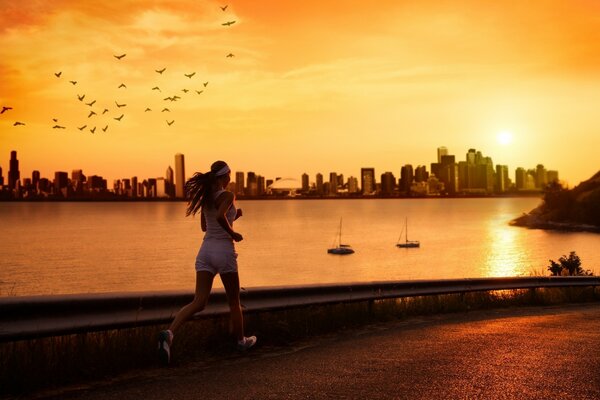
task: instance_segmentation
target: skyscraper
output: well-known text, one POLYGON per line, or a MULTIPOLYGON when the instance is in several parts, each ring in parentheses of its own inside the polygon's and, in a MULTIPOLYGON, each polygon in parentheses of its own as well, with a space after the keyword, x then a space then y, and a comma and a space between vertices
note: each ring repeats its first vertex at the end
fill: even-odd
POLYGON ((322 195, 324 192, 324 187, 323 176, 321 173, 317 173, 316 178, 316 192, 318 195, 322 195))
POLYGON ((19 163, 17 157, 17 151, 11 151, 11 156, 9 164, 8 186, 11 190, 16 188, 17 182, 20 178, 19 163))
POLYGON ((185 166, 184 155, 180 153, 175 154, 175 198, 185 198, 185 192, 184 188, 185 182, 185 166))
POLYGON ((236 175, 235 182, 235 191, 236 195, 244 195, 245 182, 244 173, 245 172, 241 172, 237 171, 235 177, 236 175))
POLYGON ((168 197, 174 197, 175 195, 174 174, 173 169, 169 166, 168 166, 165 177, 166 191, 166 193, 168 197))
POLYGON ((440 163, 441 165, 441 159, 443 155, 447 155, 448 154, 448 150, 446 147, 442 146, 437 148, 437 163, 440 163))
POLYGON ((0 186, 1 188, 4 184, 4 178, 2 174, 2 169, 0 166, 0 186))
POLYGON ((302 184, 302 192, 304 193, 308 193, 309 189, 309 178, 308 174, 304 173, 301 178, 302 184))
POLYGON ((371 195, 375 194, 376 189, 375 170, 374 168, 361 168, 361 187, 363 195, 371 195))
POLYGON ((338 191, 338 183, 337 174, 334 172, 330 172, 330 177, 329 181, 330 185, 329 194, 332 195, 337 193, 338 191))

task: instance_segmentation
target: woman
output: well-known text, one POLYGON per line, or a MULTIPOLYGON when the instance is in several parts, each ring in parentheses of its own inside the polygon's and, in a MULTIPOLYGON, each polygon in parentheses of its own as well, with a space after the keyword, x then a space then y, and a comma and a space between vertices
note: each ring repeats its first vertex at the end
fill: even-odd
POLYGON ((188 200, 188 206, 186 216, 195 215, 200 209, 201 213, 201 228, 205 235, 195 262, 196 276, 196 286, 194 300, 179 311, 168 329, 159 333, 159 339, 158 348, 160 361, 165 364, 170 363, 170 348, 173 340, 174 334, 181 324, 188 320, 196 313, 205 308, 212 287, 214 276, 218 273, 225 289, 230 309, 233 331, 237 339, 237 348, 242 351, 251 348, 256 342, 256 336, 244 337, 243 318, 240 302, 240 288, 237 264, 237 254, 233 243, 243 240, 243 236, 232 229, 233 221, 242 216, 242 210, 235 207, 234 202, 234 194, 226 189, 230 181, 231 170, 224 161, 217 161, 212 164, 210 172, 204 174, 197 173, 185 183, 185 189, 188 200))

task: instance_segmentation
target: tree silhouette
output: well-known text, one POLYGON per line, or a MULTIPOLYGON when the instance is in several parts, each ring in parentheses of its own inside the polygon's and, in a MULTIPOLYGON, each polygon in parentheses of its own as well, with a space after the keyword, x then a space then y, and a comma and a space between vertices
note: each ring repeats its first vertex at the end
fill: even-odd
POLYGON ((558 263, 550 259, 550 264, 547 268, 550 272, 552 276, 560 276, 564 275, 573 276, 591 276, 594 274, 589 270, 584 270, 581 266, 581 262, 580 258, 575 251, 571 251, 568 257, 564 255, 559 258, 558 263))

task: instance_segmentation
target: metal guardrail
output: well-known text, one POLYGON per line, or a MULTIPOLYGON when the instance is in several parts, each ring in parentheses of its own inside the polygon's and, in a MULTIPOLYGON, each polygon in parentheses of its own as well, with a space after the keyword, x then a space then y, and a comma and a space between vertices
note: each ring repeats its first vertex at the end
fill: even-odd
MULTIPOLYGON (((88 332, 163 324, 171 321, 178 310, 193 299, 193 294, 188 292, 140 292, 44 296, 12 297, 0 298, 0 342, 4 342, 88 332)), ((508 278, 486 278, 438 280, 395 281, 322 285, 267 287, 257 287, 242 291, 241 298, 245 312, 262 312, 310 306, 368 301, 396 298, 485 291, 556 287, 587 286, 600 286, 600 277, 512 277, 508 278)), ((229 312, 224 290, 215 290, 211 295, 207 308, 194 317, 201 319, 220 317, 229 312)))

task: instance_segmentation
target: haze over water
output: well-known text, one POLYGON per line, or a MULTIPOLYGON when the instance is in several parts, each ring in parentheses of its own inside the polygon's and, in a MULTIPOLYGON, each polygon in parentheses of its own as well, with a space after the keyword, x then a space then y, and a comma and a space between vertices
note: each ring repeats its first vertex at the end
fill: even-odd
MULTIPOLYGON (((417 279, 467 278, 493 276, 518 276, 545 273, 548 261, 574 250, 581 257, 584 268, 594 270, 599 264, 600 235, 588 233, 568 233, 531 230, 509 226, 508 221, 540 204, 538 198, 492 198, 488 199, 371 200, 238 201, 245 215, 234 226, 245 238, 237 246, 241 283, 245 287, 417 279), (332 245, 339 227, 339 217, 343 217, 343 241, 352 245, 357 253, 347 256, 330 255, 325 251, 332 245), (420 249, 400 249, 395 246, 403 226, 405 217, 409 217, 409 238, 422 241, 420 249)), ((128 291, 194 290, 194 260, 202 239, 198 218, 185 218, 185 202, 89 203, 59 203, 0 203, 0 220, 4 221, 0 235, 0 296, 128 291)), ((214 287, 222 287, 217 278, 214 287)))

